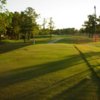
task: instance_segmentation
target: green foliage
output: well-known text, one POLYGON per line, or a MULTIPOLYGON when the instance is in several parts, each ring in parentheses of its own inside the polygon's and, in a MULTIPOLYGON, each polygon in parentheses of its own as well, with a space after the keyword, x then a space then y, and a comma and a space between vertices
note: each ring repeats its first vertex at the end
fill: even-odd
POLYGON ((3 9, 4 10, 5 5, 4 7, 5 3, 6 5, 6 0, 0 0, 0 13, 3 9))
POLYGON ((39 15, 37 14, 33 8, 29 7, 23 12, 21 12, 21 22, 20 20, 21 24, 21 31, 23 34, 26 40, 27 38, 29 40, 31 37, 32 36, 36 33, 32 33, 35 32, 37 33, 39 28, 38 29, 38 25, 36 21, 36 20, 39 15))
POLYGON ((1 5, 2 4, 6 4, 6 0, 0 0, 1 5))
POLYGON ((13 34, 11 35, 13 35, 15 39, 19 39, 20 37, 20 29, 21 31, 20 24, 20 14, 17 12, 16 11, 13 15, 12 20, 11 27, 12 25, 12 30, 13 34))
POLYGON ((6 29, 8 25, 8 18, 7 20, 8 17, 6 13, 0 13, 0 42, 3 35, 3 38, 6 33, 7 29, 6 29))
POLYGON ((95 20, 95 16, 93 15, 89 15, 88 17, 88 21, 84 22, 84 24, 86 32, 87 32, 93 35, 95 32, 95 27, 96 23, 95 20))
MULTIPOLYGON (((29 7, 26 9, 26 10, 20 13, 21 12, 13 12, 15 13, 7 11, 6 11, 2 13, 0 13, 0 23, 1 21, 0 26, 1 26, 0 29, 0 35, 1 33, 2 34, 10 39, 20 39, 24 37, 24 42, 27 38, 29 40, 30 38, 34 36, 34 34, 38 34, 39 32, 39 26, 36 21, 37 17, 38 19, 39 14, 37 14, 33 8, 29 7)), ((0 36, 1 38, 1 35, 0 36)))
POLYGON ((100 32, 100 17, 98 18, 95 17, 95 15, 89 15, 88 17, 88 21, 85 21, 83 27, 84 27, 82 31, 81 32, 83 31, 84 32, 88 33, 90 38, 91 36, 92 38, 93 34, 99 34, 100 32))
POLYGON ((63 35, 74 35, 74 34, 79 32, 74 28, 67 28, 63 29, 58 29, 54 30, 53 34, 54 32, 54 34, 63 35))

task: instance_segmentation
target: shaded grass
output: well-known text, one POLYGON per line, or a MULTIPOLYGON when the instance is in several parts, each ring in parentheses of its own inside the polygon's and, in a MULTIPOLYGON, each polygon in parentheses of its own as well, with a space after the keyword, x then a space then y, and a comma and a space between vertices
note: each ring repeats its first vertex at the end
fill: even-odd
POLYGON ((88 43, 92 42, 92 39, 84 36, 64 36, 62 40, 61 40, 56 43, 62 43, 75 44, 81 44, 88 43))
POLYGON ((10 43, 6 43, 2 45, 0 45, 0 54, 3 53, 15 50, 16 49, 17 49, 30 45, 32 45, 32 43, 24 43, 20 42, 16 43, 12 42, 10 43))
MULTIPOLYGON (((33 40, 28 41, 25 43, 24 44, 23 40, 5 40, 1 42, 3 43, 1 44, 0 45, 0 54, 3 53, 15 50, 21 48, 22 48, 29 45, 34 45, 34 44, 33 40)), ((42 44, 47 43, 51 40, 48 38, 36 38, 35 40, 35 44, 42 44)))
MULTIPOLYGON (((75 49, 73 45, 63 44, 42 44, 40 45, 28 45, 24 47, 18 48, 13 50, 9 50, 9 52, 2 53, 0 56, 0 99, 3 100, 33 100, 33 99, 38 100, 42 100, 55 99, 60 100, 64 99, 71 100, 82 100, 92 100, 93 95, 95 99, 99 100, 100 99, 99 95, 100 91, 99 87, 95 81, 96 81, 87 63, 81 56, 79 52, 75 49)), ((95 47, 89 47, 86 45, 78 45, 79 50, 81 50, 84 54, 87 60, 90 65, 91 66, 95 68, 95 71, 99 73, 99 69, 98 71, 97 69, 100 64, 96 61, 99 57, 100 53, 100 48, 96 49, 95 47)))
MULTIPOLYGON (((91 45, 84 45, 83 47, 81 45, 79 46, 78 47, 84 55, 86 59, 89 63, 93 70, 98 74, 99 74, 98 71, 100 69, 98 69, 100 65, 100 48, 96 47, 91 45), (85 53, 88 52, 92 52, 88 54, 85 53), (83 48, 84 46, 85 46, 85 48, 83 48)), ((99 77, 98 75, 97 77, 99 77)))
POLYGON ((49 42, 54 40, 58 38, 59 38, 59 36, 57 37, 58 36, 53 36, 51 40, 49 37, 50 36, 46 36, 42 37, 36 37, 35 40, 35 44, 34 43, 33 39, 30 40, 25 42, 25 44, 23 40, 2 40, 2 43, 0 45, 0 54, 3 53, 4 53, 15 50, 21 48, 22 48, 26 46, 31 45, 41 44, 45 44, 49 43, 49 42))
POLYGON ((75 48, 71 45, 57 44, 59 45, 54 44, 50 45, 49 44, 47 45, 38 45, 32 46, 34 45, 24 47, 13 51, 2 54, 1 53, 0 60, 0 66, 1 64, 0 71, 0 99, 3 100, 7 99, 14 100, 23 100, 21 99, 32 100, 33 98, 38 99, 42 99, 40 98, 47 99, 48 99, 52 97, 57 94, 61 93, 64 90, 74 85, 85 78, 86 78, 87 75, 90 75, 88 68, 84 62, 81 58, 79 54, 75 48))
MULTIPOLYGON (((81 46, 79 46, 79 49, 78 49, 83 58, 87 63, 88 61, 88 65, 92 73, 93 80, 93 84, 94 82, 96 86, 97 86, 98 98, 97 100, 99 100, 100 98, 100 69, 97 68, 100 66, 99 62, 100 64, 100 48, 97 48, 92 46, 92 47, 87 45, 85 50, 81 48, 84 48, 81 46), (88 55, 84 52, 92 52, 88 54, 88 55)), ((94 96, 95 92, 92 93, 94 96)), ((94 99, 96 99, 95 96, 94 97, 94 99)))
MULTIPOLYGON (((61 99, 66 100, 99 100, 100 98, 100 76, 99 78, 98 74, 93 66, 92 67, 90 61, 86 60, 89 59, 94 56, 96 57, 96 56, 100 55, 100 52, 97 52, 93 53, 95 52, 87 53, 89 52, 82 53, 83 52, 85 51, 82 49, 83 47, 81 46, 82 48, 81 47, 82 52, 75 46, 75 48, 79 51, 82 58, 82 60, 83 58, 89 68, 91 72, 91 77, 88 77, 77 84, 70 88, 65 90, 61 93, 52 98, 54 100, 63 100, 61 99), (85 56, 87 56, 88 54, 89 56, 85 58, 85 56)), ((88 48, 84 49, 88 51, 88 49, 91 49, 87 47, 88 48)))
POLYGON ((93 79, 85 79, 79 82, 79 83, 68 89, 64 91, 60 94, 56 96, 53 98, 51 99, 54 100, 99 100, 100 98, 98 90, 98 86, 97 85, 94 81, 93 79))

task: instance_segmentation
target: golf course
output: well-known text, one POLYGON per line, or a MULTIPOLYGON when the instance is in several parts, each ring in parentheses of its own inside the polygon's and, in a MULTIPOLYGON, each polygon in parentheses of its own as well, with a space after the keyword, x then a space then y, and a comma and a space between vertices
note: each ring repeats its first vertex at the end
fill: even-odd
POLYGON ((100 100, 100 0, 0 0, 0 100, 100 100))
POLYGON ((46 38, 37 38, 34 45, 32 41, 24 43, 20 40, 13 41, 13 40, 6 41, 2 44, 0 46, 0 100, 100 100, 100 42, 93 42, 90 38, 83 36, 64 36, 52 37, 52 39, 46 38))

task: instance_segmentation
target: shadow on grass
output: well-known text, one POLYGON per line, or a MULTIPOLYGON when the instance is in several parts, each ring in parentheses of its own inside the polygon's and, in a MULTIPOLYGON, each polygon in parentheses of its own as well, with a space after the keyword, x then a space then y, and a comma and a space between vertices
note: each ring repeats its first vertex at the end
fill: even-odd
POLYGON ((32 45, 32 42, 22 43, 24 42, 17 42, 13 43, 15 42, 11 43, 7 42, 8 43, 5 43, 1 45, 0 46, 0 54, 4 53, 18 49, 29 45, 32 45))
MULTIPOLYGON (((14 70, 4 73, 0 75, 0 88, 3 89, 5 87, 26 81, 43 76, 44 75, 55 72, 61 70, 66 69, 70 67, 74 67, 74 65, 78 65, 84 62, 80 62, 81 59, 82 60, 83 59, 86 64, 87 64, 87 69, 89 69, 84 71, 80 71, 80 73, 75 74, 73 72, 73 75, 71 77, 67 78, 61 80, 56 83, 53 84, 49 87, 42 88, 41 90, 35 90, 35 94, 33 91, 27 91, 27 93, 22 95, 22 94, 17 96, 16 98, 33 98, 38 95, 38 97, 40 93, 40 96, 42 91, 45 94, 48 90, 52 91, 52 89, 61 86, 69 84, 74 82, 74 81, 82 76, 82 79, 75 85, 74 83, 73 86, 70 88, 65 88, 61 93, 56 95, 53 98, 52 96, 52 100, 63 100, 59 98, 62 98, 66 100, 81 100, 77 98, 79 97, 78 96, 83 100, 81 97, 87 95, 84 91, 88 91, 84 89, 87 89, 89 87, 90 90, 91 86, 96 86, 98 87, 98 90, 97 95, 99 96, 97 100, 100 100, 100 95, 99 97, 100 90, 99 81, 96 80, 100 80, 94 75, 96 74, 92 68, 91 70, 91 67, 89 63, 82 56, 84 55, 79 56, 81 55, 73 55, 59 61, 51 62, 39 65, 33 66, 27 66, 27 68, 22 68, 14 70), (87 79, 86 77, 88 72, 88 75, 90 71, 92 74, 91 78, 93 79, 87 79), (33 97, 28 97, 31 95, 33 97), (86 75, 84 74, 85 72, 86 74, 86 75), (91 85, 90 87, 88 86, 91 85), (91 84, 92 82, 92 85, 91 84)), ((90 53, 86 53, 86 55, 92 55, 90 56, 96 55, 100 55, 100 52, 93 53, 93 55, 90 51, 90 53)))
MULTIPOLYGON (((4 73, 0 75, 0 87, 6 86, 10 85, 15 84, 18 82, 21 82, 26 81, 31 79, 36 78, 43 75, 57 71, 71 67, 73 67, 75 65, 79 66, 77 65, 84 62, 81 62, 79 61, 83 59, 87 65, 90 69, 91 71, 94 75, 95 76, 97 77, 97 73, 92 69, 94 68, 91 68, 91 66, 86 59, 83 58, 81 59, 80 55, 72 55, 70 56, 65 59, 59 61, 51 62, 39 65, 33 66, 27 66, 27 67, 14 70, 7 72, 4 73)), ((93 55, 90 51, 90 53, 86 53, 86 55, 92 55, 90 56, 96 55, 100 55, 100 52, 93 53, 93 55)))
POLYGON ((40 76, 42 76, 46 74, 58 71, 64 69, 71 67, 73 67, 73 65, 77 65, 81 63, 77 61, 80 61, 80 56, 78 55, 76 56, 72 56, 66 59, 58 61, 46 63, 44 64, 33 66, 27 66, 29 67, 14 70, 4 73, 2 74, 4 75, 0 75, 1 76, 0 79, 0 88, 6 87, 10 85, 17 84, 17 83, 29 80, 36 78, 40 76))
POLYGON ((62 93, 58 94, 51 99, 54 100, 84 100, 82 99, 77 99, 79 98, 79 94, 80 94, 84 95, 83 94, 81 90, 85 88, 87 88, 88 83, 88 79, 84 79, 82 80, 77 84, 66 90, 66 88, 62 93))
POLYGON ((95 77, 93 75, 90 77, 85 78, 79 82, 77 83, 79 84, 74 85, 70 88, 66 89, 62 92, 61 93, 56 95, 53 97, 52 96, 52 100, 92 100, 94 97, 94 100, 100 100, 100 87, 96 80, 95 81, 95 77))
MULTIPOLYGON (((52 96, 52 100, 92 100, 94 98, 96 100, 100 100, 100 78, 94 69, 93 66, 91 66, 87 59, 86 59, 84 54, 76 47, 75 47, 79 52, 82 58, 85 62, 89 68, 89 70, 91 73, 91 78, 90 76, 85 79, 84 79, 77 84, 72 87, 68 89, 66 89, 62 92, 61 93, 56 95, 53 97, 52 96)), ((86 53, 90 56, 89 57, 94 55, 98 55, 98 54, 100 55, 99 51, 98 53, 86 53)), ((97 66, 99 66, 98 64, 97 66)))
MULTIPOLYGON (((71 88, 69 89, 72 89, 72 86, 76 84, 77 83, 81 83, 80 82, 84 84, 84 82, 86 79, 87 81, 86 76, 90 74, 89 70, 84 70, 86 71, 82 71, 76 74, 71 75, 73 76, 67 77, 65 78, 52 84, 51 85, 44 88, 38 89, 39 90, 25 92, 24 94, 19 94, 21 95, 16 96, 16 100, 19 99, 27 98, 27 100, 30 100, 28 99, 33 100, 31 99, 39 100, 37 99, 42 100, 39 98, 46 99, 48 100, 48 97, 42 96, 45 94, 46 96, 46 92, 48 96, 49 93, 48 92, 54 91, 58 88, 62 86, 62 87, 65 86, 64 90, 67 89, 68 91, 70 86, 71 88)), ((58 94, 56 98, 56 96, 53 97, 52 95, 52 98, 50 100, 59 100, 59 99, 58 94)), ((61 95, 63 94, 59 95, 61 97, 63 96, 61 95)), ((80 84, 76 85, 78 86, 80 84)), ((60 99, 63 100, 62 98, 60 99)))

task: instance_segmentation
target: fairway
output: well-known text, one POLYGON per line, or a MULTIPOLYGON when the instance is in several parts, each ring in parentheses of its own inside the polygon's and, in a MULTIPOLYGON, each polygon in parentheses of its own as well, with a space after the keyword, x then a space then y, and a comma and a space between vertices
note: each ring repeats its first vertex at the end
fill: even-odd
POLYGON ((70 0, 20 0, 20 2, 17 0, 0 0, 0 100, 100 100, 100 18, 99 14, 100 8, 100 0, 78 0, 74 1, 70 0))
POLYGON ((65 43, 66 39, 62 40, 61 39, 62 43, 49 44, 45 44, 31 45, 33 44, 22 45, 18 48, 13 49, 3 52, 1 52, 0 57, 0 100, 50 100, 48 99, 55 100, 100 100, 100 95, 99 97, 100 91, 99 79, 100 75, 100 50, 99 45, 97 48, 96 44, 69 44, 65 43))

